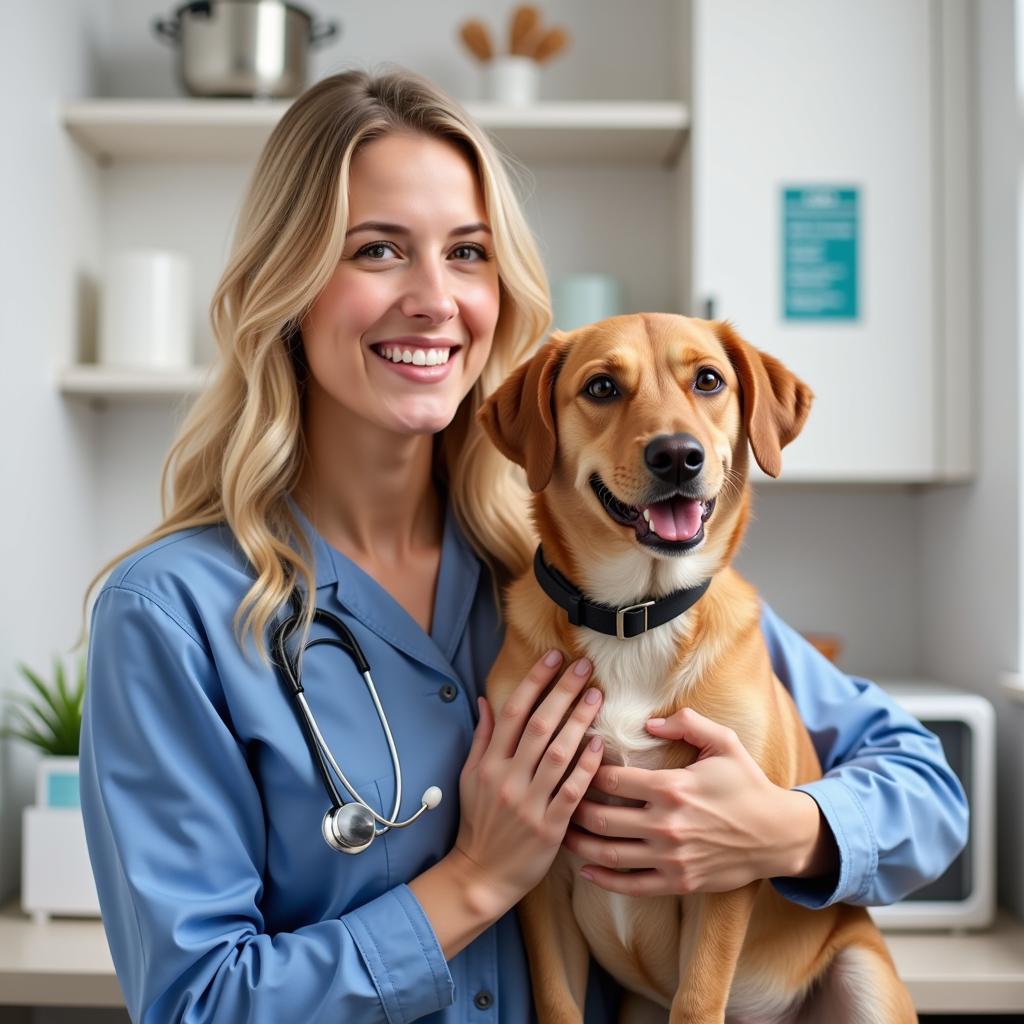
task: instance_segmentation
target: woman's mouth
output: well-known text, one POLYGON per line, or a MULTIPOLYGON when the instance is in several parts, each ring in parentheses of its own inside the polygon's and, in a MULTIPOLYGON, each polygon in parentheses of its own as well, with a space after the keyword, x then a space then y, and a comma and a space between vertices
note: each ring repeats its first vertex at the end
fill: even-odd
POLYGON ((697 546, 704 539, 704 525, 714 512, 716 498, 699 499, 676 493, 656 501, 636 506, 625 503, 616 498, 596 473, 590 477, 590 485, 607 513, 616 522, 634 529, 638 543, 672 552, 684 551, 697 546))
POLYGON ((457 356, 462 346, 444 346, 430 347, 385 343, 370 345, 371 350, 397 374, 409 380, 431 383, 445 379, 449 374, 457 356))

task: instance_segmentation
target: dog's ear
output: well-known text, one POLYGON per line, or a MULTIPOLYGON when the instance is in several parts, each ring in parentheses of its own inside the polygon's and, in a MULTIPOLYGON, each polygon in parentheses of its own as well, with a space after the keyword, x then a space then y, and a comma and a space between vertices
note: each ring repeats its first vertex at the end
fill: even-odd
POLYGON ((726 322, 715 321, 712 326, 740 379, 742 391, 742 407, 749 441, 758 465, 768 476, 777 477, 781 470, 781 450, 799 434, 806 420, 814 395, 810 388, 778 360, 749 344, 726 322))
POLYGON ((557 447, 557 436, 554 406, 554 386, 565 350, 564 334, 556 331, 549 341, 505 380, 480 407, 477 418, 497 448, 508 458, 526 470, 528 483, 532 491, 539 492, 547 485, 552 475, 557 447))

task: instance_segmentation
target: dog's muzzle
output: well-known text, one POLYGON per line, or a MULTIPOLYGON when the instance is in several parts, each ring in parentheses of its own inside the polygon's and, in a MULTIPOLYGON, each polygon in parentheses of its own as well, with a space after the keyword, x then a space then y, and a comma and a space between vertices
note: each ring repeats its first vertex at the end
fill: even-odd
POLYGON ((714 512, 716 498, 698 499, 675 491, 661 499, 637 506, 627 504, 618 499, 596 473, 590 477, 590 485, 609 516, 622 525, 634 528, 637 541, 647 546, 670 552, 682 552, 696 547, 704 538, 704 525, 714 512))

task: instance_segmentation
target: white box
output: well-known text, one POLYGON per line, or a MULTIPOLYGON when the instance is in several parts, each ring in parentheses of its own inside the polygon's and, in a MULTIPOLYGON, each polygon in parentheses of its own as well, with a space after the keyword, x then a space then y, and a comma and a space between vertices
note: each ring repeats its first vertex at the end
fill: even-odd
POLYGON ((78 808, 45 808, 26 806, 23 813, 22 908, 41 923, 51 914, 75 916, 100 917, 99 903, 89 859, 82 813, 78 808))
POLYGON ((970 825, 967 846, 941 878, 894 905, 868 908, 876 923, 885 930, 918 929, 980 929, 988 927, 995 918, 995 715, 993 705, 980 695, 921 681, 878 681, 899 704, 941 739, 948 762, 965 789, 970 810, 970 825))

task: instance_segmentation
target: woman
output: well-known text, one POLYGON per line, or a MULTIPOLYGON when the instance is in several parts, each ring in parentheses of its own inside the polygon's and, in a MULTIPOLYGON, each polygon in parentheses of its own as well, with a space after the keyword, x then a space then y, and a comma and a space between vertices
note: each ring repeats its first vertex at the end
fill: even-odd
MULTIPOLYGON (((587 684, 589 666, 538 662, 497 724, 480 694, 502 640, 497 587, 531 563, 525 485, 518 472, 485 440, 473 416, 480 403, 541 340, 550 322, 548 292, 539 258, 501 161, 484 134, 458 105, 416 75, 351 72, 320 81, 287 109, 258 161, 240 217, 233 254, 212 302, 212 321, 222 357, 218 378, 196 404, 168 459, 172 505, 161 526, 116 560, 93 608, 81 772, 83 812, 107 935, 130 1013, 135 1021, 526 1021, 531 1015, 528 972, 513 905, 545 874, 574 816, 586 825, 586 785, 602 785, 600 749, 586 749, 567 785, 545 753, 554 736, 536 724, 572 711, 560 737, 575 748, 601 705, 587 684), (301 603, 303 636, 316 636, 313 603, 342 619, 365 652, 400 760, 405 795, 399 819, 418 809, 417 794, 438 785, 444 798, 408 828, 384 832, 356 856, 338 855, 321 834, 327 799, 291 693, 269 656, 269 637, 287 613, 293 589, 301 603), (526 728, 534 698, 554 679, 556 685, 526 728), (501 786, 516 794, 512 812, 498 813, 501 786)), ((731 887, 768 876, 791 898, 808 904, 889 902, 940 873, 965 841, 965 802, 936 740, 868 683, 840 675, 766 609, 763 626, 776 670, 794 694, 830 776, 800 792, 778 791, 714 723, 679 718, 650 729, 700 743, 708 803, 685 823, 692 840, 681 847, 656 840, 673 810, 651 802, 648 873, 621 877, 599 863, 620 839, 573 830, 567 841, 594 861, 593 877, 608 888, 654 877, 664 892, 731 887)), ((390 814, 397 788, 388 741, 368 690, 342 652, 321 647, 302 657, 304 694, 348 781, 379 814, 390 814)), ((615 988, 595 967, 587 998, 587 1021, 614 1020, 615 988)))

